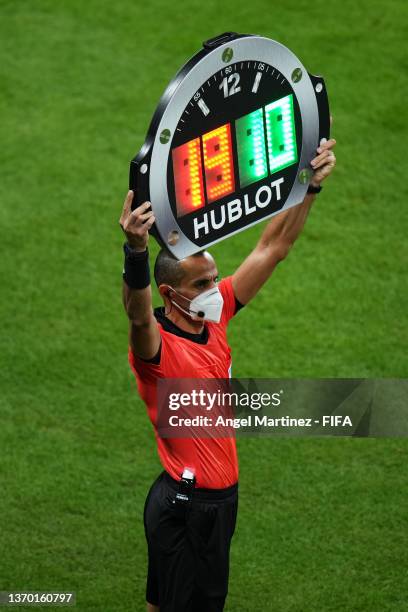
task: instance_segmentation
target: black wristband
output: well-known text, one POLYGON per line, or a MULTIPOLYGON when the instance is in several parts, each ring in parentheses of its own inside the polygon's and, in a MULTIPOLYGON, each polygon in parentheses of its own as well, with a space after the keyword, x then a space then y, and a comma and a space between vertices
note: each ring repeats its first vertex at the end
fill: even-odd
POLYGON ((314 185, 309 185, 307 191, 307 193, 315 194, 320 193, 321 189, 322 191, 322 186, 319 185, 318 187, 312 186, 314 185))
POLYGON ((123 247, 125 255, 123 274, 123 279, 130 289, 143 289, 150 285, 150 277, 149 258, 148 247, 145 251, 141 252, 134 251, 126 242, 123 247))

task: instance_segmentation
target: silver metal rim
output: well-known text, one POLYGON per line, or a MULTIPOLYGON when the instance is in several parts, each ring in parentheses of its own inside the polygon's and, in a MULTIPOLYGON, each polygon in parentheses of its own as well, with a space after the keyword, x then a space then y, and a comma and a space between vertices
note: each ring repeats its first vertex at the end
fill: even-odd
MULTIPOLYGON (((309 165, 310 160, 314 155, 319 132, 319 123, 318 108, 314 89, 307 71, 295 55, 287 48, 276 41, 264 37, 252 36, 228 42, 215 49, 198 62, 187 76, 175 90, 163 114, 153 143, 149 179, 151 199, 158 229, 163 238, 176 230, 179 234, 179 239, 176 244, 167 247, 179 260, 196 252, 201 248, 187 238, 181 229, 172 213, 167 190, 167 166, 172 137, 164 145, 160 140, 160 135, 164 129, 168 129, 173 136, 185 107, 206 80, 227 65, 222 59, 223 51, 228 47, 233 48, 233 58, 230 63, 235 64, 245 60, 263 62, 273 65, 291 84, 298 100, 301 114, 303 135, 301 154, 298 167, 298 173, 286 202, 280 210, 263 218, 266 219, 303 201, 307 191, 307 184, 301 184, 299 177, 300 172, 309 165), (292 81, 291 76, 294 70, 300 68, 302 72, 302 78, 297 82, 292 81)), ((228 237, 240 232, 260 222, 258 220, 232 232, 228 237)), ((206 248, 222 240, 218 239, 208 243, 206 248)))

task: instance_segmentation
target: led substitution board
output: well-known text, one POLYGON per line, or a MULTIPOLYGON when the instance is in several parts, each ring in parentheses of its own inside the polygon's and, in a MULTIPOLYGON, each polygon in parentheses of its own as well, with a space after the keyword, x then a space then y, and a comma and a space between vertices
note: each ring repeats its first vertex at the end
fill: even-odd
POLYGON ((260 36, 225 33, 204 43, 202 49, 184 65, 167 87, 154 114, 145 143, 130 165, 130 187, 135 192, 133 208, 147 200, 151 201, 156 220, 150 232, 179 259, 192 254, 303 201, 312 173, 310 163, 322 138, 329 138, 329 109, 325 85, 322 78, 309 74, 295 55, 280 43, 260 36))

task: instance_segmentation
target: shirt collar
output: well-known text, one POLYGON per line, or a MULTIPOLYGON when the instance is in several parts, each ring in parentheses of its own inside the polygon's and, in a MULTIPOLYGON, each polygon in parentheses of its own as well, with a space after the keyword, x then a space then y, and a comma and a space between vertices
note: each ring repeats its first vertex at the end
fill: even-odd
POLYGON ((154 308, 154 315, 156 319, 162 326, 164 330, 174 334, 200 344, 207 344, 209 335, 207 325, 204 324, 204 328, 201 333, 193 333, 185 331, 180 328, 176 325, 169 319, 165 315, 165 310, 163 306, 154 308))

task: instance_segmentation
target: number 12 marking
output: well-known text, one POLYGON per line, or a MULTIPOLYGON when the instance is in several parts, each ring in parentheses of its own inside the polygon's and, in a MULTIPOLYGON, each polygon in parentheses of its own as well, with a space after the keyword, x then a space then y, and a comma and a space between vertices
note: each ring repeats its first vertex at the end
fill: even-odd
POLYGON ((239 86, 240 76, 238 73, 234 73, 226 77, 225 76, 219 86, 219 90, 223 89, 224 97, 225 98, 229 97, 241 91, 241 87, 239 86))

